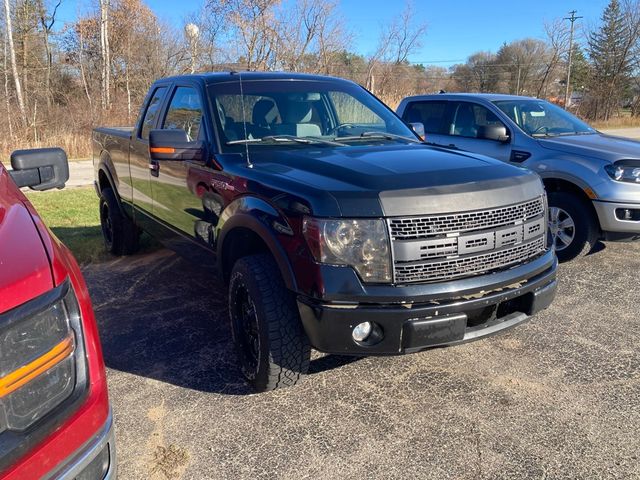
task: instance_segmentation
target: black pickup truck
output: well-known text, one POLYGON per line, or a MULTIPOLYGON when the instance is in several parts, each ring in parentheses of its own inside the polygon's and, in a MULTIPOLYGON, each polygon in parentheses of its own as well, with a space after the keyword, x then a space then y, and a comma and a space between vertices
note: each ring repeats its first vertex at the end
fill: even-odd
POLYGON ((172 248, 204 265, 212 262, 228 288, 229 314, 242 372, 256 390, 262 391, 295 384, 308 368, 311 348, 334 354, 363 355, 394 355, 477 339, 521 323, 551 303, 555 295, 557 260, 547 241, 546 198, 540 178, 534 173, 482 156, 428 146, 388 108, 359 85, 342 79, 298 74, 228 72, 159 79, 150 89, 134 129, 97 128, 93 135, 95 183, 100 200, 100 216, 107 249, 118 255, 134 253, 142 228, 172 248))

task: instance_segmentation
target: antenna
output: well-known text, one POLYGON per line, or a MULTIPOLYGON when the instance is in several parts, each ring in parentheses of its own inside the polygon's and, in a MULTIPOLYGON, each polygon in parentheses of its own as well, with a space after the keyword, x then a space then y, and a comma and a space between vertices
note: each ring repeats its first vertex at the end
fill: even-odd
MULTIPOLYGON (((241 100, 242 113, 243 119, 244 139, 247 140, 248 138, 246 123, 247 119, 246 118, 245 104, 243 91, 242 74, 241 72, 238 72, 239 77, 239 81, 241 100)), ((245 148, 247 167, 249 168, 253 168, 253 165, 250 160, 249 151, 249 147, 248 142, 244 141, 245 148)))

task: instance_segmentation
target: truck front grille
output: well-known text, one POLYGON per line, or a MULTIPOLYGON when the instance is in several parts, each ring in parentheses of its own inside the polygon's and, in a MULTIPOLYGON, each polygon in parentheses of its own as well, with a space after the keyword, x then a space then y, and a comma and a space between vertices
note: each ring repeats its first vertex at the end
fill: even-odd
POLYGON ((544 213, 544 203, 541 197, 524 203, 488 210, 431 216, 399 218, 391 218, 390 223, 392 239, 406 240, 424 238, 436 234, 458 232, 483 229, 494 228, 512 223, 516 221, 534 218, 544 213))
POLYGON ((509 267, 529 260, 545 251, 546 220, 544 199, 540 197, 523 203, 489 210, 468 212, 445 215, 397 218, 392 218, 388 221, 393 245, 394 259, 394 279, 396 283, 432 282, 466 277, 509 267))

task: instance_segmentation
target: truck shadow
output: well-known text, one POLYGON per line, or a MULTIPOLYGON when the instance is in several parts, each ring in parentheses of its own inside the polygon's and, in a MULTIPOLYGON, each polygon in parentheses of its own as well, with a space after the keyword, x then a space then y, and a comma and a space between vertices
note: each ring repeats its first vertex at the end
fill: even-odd
MULTIPOLYGON (((233 395, 245 395, 253 393, 242 378, 237 363, 228 323, 225 287, 215 279, 213 273, 196 267, 166 249, 84 266, 83 271, 92 299, 100 333, 106 367, 196 390, 233 395)), ((309 374, 321 373, 356 361, 359 357, 346 357, 329 355, 312 360, 309 374)))

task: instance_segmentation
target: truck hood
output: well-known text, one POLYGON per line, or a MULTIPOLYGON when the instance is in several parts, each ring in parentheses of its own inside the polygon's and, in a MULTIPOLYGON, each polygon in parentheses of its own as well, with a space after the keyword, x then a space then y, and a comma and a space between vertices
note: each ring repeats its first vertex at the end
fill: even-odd
POLYGON ((252 151, 251 159, 257 166, 256 171, 263 170, 270 175, 288 179, 290 184, 302 184, 307 189, 314 189, 330 194, 336 201, 339 212, 319 212, 314 207, 314 213, 319 215, 366 216, 409 215, 491 207, 497 202, 501 205, 509 204, 502 199, 497 198, 490 192, 500 192, 508 196, 517 192, 517 198, 521 200, 533 184, 535 191, 541 191, 539 178, 530 172, 484 156, 421 145, 390 145, 343 148, 318 148, 292 149, 267 152, 252 151), (450 200, 443 202, 445 196, 450 200))
POLYGON ((54 287, 50 264, 44 246, 30 214, 23 202, 22 195, 0 163, 0 314, 5 312, 42 294, 54 287))
POLYGON ((538 139, 538 143, 544 148, 573 155, 592 157, 611 162, 614 162, 621 159, 635 159, 640 158, 640 142, 626 138, 603 134, 604 133, 594 133, 596 134, 582 135, 561 136, 549 138, 538 139))

